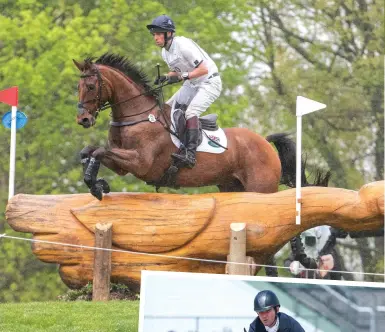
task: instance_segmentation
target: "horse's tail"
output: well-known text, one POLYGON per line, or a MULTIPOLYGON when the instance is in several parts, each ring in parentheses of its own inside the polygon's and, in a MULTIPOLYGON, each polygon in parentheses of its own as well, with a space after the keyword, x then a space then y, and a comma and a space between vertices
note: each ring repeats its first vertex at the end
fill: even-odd
MULTIPOLYGON (((295 142, 291 139, 287 133, 279 133, 277 134, 273 134, 266 137, 267 141, 274 144, 278 152, 279 157, 281 162, 282 172, 281 179, 281 183, 294 189, 296 185, 296 147, 295 142)), ((306 164, 306 160, 302 160, 301 175, 301 187, 310 186, 322 186, 327 187, 331 174, 330 170, 325 173, 322 170, 316 169, 314 177, 314 183, 309 183, 305 172, 306 164)))

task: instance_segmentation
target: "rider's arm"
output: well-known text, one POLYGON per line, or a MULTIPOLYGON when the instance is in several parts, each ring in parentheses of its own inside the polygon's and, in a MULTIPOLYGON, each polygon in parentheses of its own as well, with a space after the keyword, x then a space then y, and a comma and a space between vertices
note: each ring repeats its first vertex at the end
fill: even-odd
POLYGON ((180 50, 181 54, 185 60, 189 63, 192 69, 188 74, 188 79, 192 79, 207 75, 209 71, 207 65, 205 56, 203 52, 200 48, 196 43, 189 39, 183 39, 180 43, 180 50))
POLYGON ((201 63, 200 63, 198 67, 197 67, 189 73, 189 79, 197 78, 202 76, 208 74, 208 69, 204 62, 203 62, 201 63))
MULTIPOLYGON (((204 62, 202 62, 193 70, 188 73, 188 79, 191 79, 200 77, 208 74, 208 69, 204 62)), ((174 71, 172 71, 168 73, 167 76, 179 76, 182 74, 174 71)))

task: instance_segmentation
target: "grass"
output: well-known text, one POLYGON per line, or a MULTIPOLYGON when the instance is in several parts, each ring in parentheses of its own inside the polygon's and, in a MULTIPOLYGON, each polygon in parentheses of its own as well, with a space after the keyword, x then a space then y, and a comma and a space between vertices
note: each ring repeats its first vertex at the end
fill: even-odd
POLYGON ((42 331, 47 332, 110 332, 115 331, 138 332, 139 301, 121 301, 95 302, 78 301, 74 302, 46 302, 20 303, 0 304, 0 332, 38 332, 42 331))

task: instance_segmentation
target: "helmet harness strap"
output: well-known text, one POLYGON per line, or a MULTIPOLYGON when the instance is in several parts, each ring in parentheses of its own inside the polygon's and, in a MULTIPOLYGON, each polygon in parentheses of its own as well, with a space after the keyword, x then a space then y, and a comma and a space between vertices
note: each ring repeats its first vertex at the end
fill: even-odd
POLYGON ((171 36, 169 39, 167 35, 168 33, 168 31, 165 31, 164 34, 164 43, 163 47, 166 48, 167 46, 168 41, 173 39, 173 34, 174 34, 171 30, 171 36))

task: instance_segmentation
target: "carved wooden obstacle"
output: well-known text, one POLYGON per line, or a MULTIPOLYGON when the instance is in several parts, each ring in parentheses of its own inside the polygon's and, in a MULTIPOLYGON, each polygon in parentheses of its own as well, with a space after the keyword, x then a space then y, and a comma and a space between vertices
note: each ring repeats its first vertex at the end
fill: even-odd
MULTIPOLYGON (((6 211, 6 219, 14 230, 33 233, 35 239, 87 246, 94 246, 94 232, 96 223, 109 223, 113 225, 112 248, 146 253, 220 260, 225 262, 229 250, 230 224, 240 222, 247 224, 247 254, 256 258, 256 264, 264 264, 267 258, 276 252, 292 238, 309 228, 325 224, 351 231, 373 230, 380 229, 384 223, 384 181, 364 185, 359 192, 336 188, 312 187, 303 188, 302 219, 301 225, 295 225, 295 189, 287 190, 272 194, 244 193, 215 193, 189 196, 172 194, 126 193, 113 193, 106 195, 101 202, 87 194, 38 196, 19 194, 9 201, 6 211)), ((213 263, 131 253, 112 252, 111 281, 126 284, 134 288, 140 284, 140 273, 142 269, 155 270, 200 272, 207 273, 225 273, 225 264, 213 263)), ((34 242, 32 246, 33 252, 42 261, 60 264, 60 274, 64 282, 70 287, 80 287, 93 279, 93 269, 94 251, 89 249, 34 242)))

